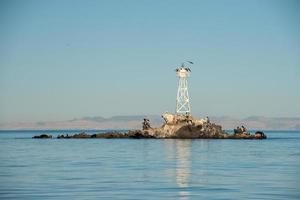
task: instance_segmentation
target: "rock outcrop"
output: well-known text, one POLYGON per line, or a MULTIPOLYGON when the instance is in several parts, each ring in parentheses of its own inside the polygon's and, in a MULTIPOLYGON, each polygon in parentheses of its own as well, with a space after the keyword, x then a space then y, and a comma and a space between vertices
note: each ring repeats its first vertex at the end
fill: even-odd
POLYGON ((204 123, 201 125, 197 125, 185 123, 179 123, 175 124, 165 124, 161 127, 159 128, 152 128, 148 130, 142 130, 155 138, 176 138, 187 139, 191 139, 204 138, 202 139, 211 138, 220 139, 225 138, 227 137, 227 133, 226 133, 222 130, 221 126, 211 123, 204 123))
POLYGON ((57 139, 92 139, 94 138, 105 139, 103 138, 108 139, 115 138, 113 139, 122 138, 138 138, 136 139, 143 138, 154 138, 154 137, 148 134, 147 131, 139 130, 133 130, 125 133, 121 132, 110 132, 94 134, 81 133, 72 135, 59 135, 58 134, 57 139))
MULTIPOLYGON (((189 115, 178 115, 166 114, 162 116, 164 117, 165 123, 161 127, 157 128, 151 128, 149 119, 144 119, 143 124, 142 122, 143 128, 142 130, 132 130, 128 132, 110 132, 95 134, 88 134, 83 132, 78 134, 70 135, 60 135, 56 137, 59 139, 81 139, 104 138, 108 139, 115 138, 133 138, 137 139, 142 138, 171 139, 266 139, 267 137, 264 133, 259 131, 254 134, 250 134, 244 126, 235 128, 233 134, 226 133, 221 126, 214 123, 211 123, 208 117, 205 119, 195 119, 189 115)), ((52 138, 52 136, 46 135, 44 134, 39 136, 35 136, 32 138, 52 138)))
POLYGON ((51 139, 52 137, 52 135, 42 134, 40 135, 34 136, 31 138, 38 139, 51 139))
POLYGON ((171 125, 165 124, 159 128, 148 128, 145 130, 132 130, 128 132, 110 132, 94 134, 81 133, 72 135, 60 135, 56 138, 61 139, 70 139, 68 138, 77 139, 92 139, 96 138, 103 139, 121 139, 125 138, 140 139, 145 138, 143 139, 148 139, 152 138, 157 139, 266 139, 266 135, 262 132, 256 132, 255 135, 246 132, 230 134, 223 131, 221 126, 213 123, 203 123, 205 124, 196 126, 189 124, 184 125, 182 124, 171 125))

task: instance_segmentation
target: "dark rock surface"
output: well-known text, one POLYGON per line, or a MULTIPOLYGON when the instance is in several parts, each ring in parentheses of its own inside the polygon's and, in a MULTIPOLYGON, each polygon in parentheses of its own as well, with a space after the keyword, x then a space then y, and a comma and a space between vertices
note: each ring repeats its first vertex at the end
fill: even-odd
POLYGON ((208 123, 201 125, 197 126, 189 125, 183 126, 176 131, 175 132, 170 138, 190 139, 222 139, 227 138, 227 133, 223 131, 221 126, 215 124, 208 123))
POLYGON ((66 135, 61 135, 57 136, 57 139, 71 139, 69 138, 76 139, 80 139, 97 138, 102 139, 121 138, 137 138, 135 139, 144 138, 154 138, 154 137, 148 134, 147 131, 137 130, 132 130, 127 133, 119 132, 110 132, 94 134, 87 134, 83 132, 83 133, 76 134, 69 136, 70 135, 64 136, 66 135))
POLYGON ((256 132, 255 134, 245 133, 241 133, 229 134, 225 132, 221 129, 221 126, 212 124, 213 125, 206 125, 206 128, 200 127, 194 127, 189 125, 183 126, 179 129, 173 134, 169 136, 162 136, 160 132, 151 133, 151 130, 132 130, 127 133, 119 132, 108 132, 104 133, 92 134, 81 133, 69 136, 60 135, 56 138, 61 139, 70 139, 68 138, 77 139, 120 139, 124 138, 141 139, 148 139, 152 138, 159 139, 267 139, 266 135, 262 132, 256 132))
POLYGON ((34 136, 31 138, 38 139, 48 139, 52 138, 52 135, 42 134, 40 135, 34 136))
POLYGON ((265 139, 268 137, 263 133, 265 132, 259 131, 258 130, 255 134, 255 138, 258 139, 265 139))
MULTIPOLYGON (((169 124, 165 124, 159 128, 152 128, 145 123, 149 122, 144 120, 145 125, 143 130, 132 130, 126 133, 120 132, 110 132, 94 134, 88 134, 84 132, 78 134, 70 135, 58 135, 56 139, 95 139, 93 138, 106 139, 130 138, 135 139, 147 138, 164 139, 266 139, 267 137, 263 132, 259 131, 254 134, 249 134, 246 130, 244 126, 243 129, 235 129, 233 134, 226 133, 221 126, 213 123, 207 122, 200 124, 181 122, 183 123, 169 124)), ((38 136, 34 136, 33 138, 52 138, 52 136, 50 135, 43 134, 38 136)))

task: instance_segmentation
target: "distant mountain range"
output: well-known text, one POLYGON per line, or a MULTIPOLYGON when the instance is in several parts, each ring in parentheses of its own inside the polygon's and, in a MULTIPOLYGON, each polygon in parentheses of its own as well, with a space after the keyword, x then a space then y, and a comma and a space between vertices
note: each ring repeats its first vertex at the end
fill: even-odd
POLYGON ((274 117, 270 118, 270 117, 253 116, 248 118, 240 119, 228 117, 212 117, 212 121, 218 124, 222 125, 223 129, 230 130, 228 129, 233 129, 233 127, 235 127, 243 125, 252 130, 300 130, 300 117, 295 118, 289 117, 274 117))
MULTIPOLYGON (((54 121, 32 122, 28 122, 0 123, 0 130, 35 130, 70 129, 79 129, 83 130, 92 129, 140 129, 144 117, 150 119, 151 125, 154 127, 162 126, 163 121, 160 115, 133 115, 131 116, 114 116, 109 118, 105 118, 100 116, 92 117, 84 117, 79 119, 75 119, 63 121, 54 121)), ((224 116, 226 117, 211 117, 211 122, 222 125, 223 129, 227 130, 231 130, 235 127, 243 125, 252 130, 300 130, 300 118, 288 118, 290 117, 282 118, 284 117, 273 118, 254 116, 242 119, 240 119, 224 116)))

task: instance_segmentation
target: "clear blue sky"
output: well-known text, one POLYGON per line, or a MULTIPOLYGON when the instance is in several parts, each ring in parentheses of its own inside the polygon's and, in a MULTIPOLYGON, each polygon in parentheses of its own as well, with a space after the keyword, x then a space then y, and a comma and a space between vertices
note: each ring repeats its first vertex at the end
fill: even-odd
POLYGON ((253 0, 245 1, 235 0, 213 1, 143 1, 139 0, 117 1, 112 0, 102 1, 62 1, 27 1, 1 0, 0 8, 0 122, 26 121, 62 120, 90 116, 102 116, 146 114, 160 114, 166 111, 174 111, 177 81, 174 70, 183 61, 191 59, 194 63, 189 83, 193 115, 201 116, 222 116, 245 117, 256 115, 274 117, 300 117, 300 2, 296 0, 253 0))

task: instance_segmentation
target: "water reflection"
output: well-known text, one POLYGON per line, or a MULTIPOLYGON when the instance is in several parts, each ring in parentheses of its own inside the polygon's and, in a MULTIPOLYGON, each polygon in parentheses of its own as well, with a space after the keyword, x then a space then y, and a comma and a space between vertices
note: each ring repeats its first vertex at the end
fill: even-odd
POLYGON ((174 160, 176 161, 175 167, 176 168, 171 171, 172 179, 172 181, 174 177, 179 190, 179 195, 180 199, 185 200, 189 199, 190 192, 188 191, 190 174, 191 174, 191 140, 166 140, 167 159, 174 160))

